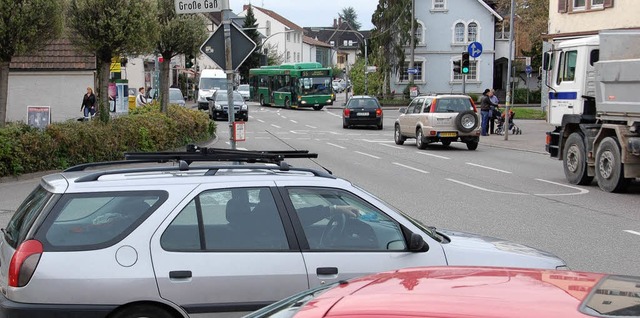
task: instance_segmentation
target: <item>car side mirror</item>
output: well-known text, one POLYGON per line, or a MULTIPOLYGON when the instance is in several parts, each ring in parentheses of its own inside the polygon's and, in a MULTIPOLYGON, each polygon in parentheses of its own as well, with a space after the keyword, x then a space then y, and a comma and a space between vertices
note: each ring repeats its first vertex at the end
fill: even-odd
POLYGON ((400 108, 399 111, 399 113, 405 114, 406 112, 406 108, 400 108))
POLYGON ((206 100, 209 101, 213 101, 213 98, 211 97, 206 97, 206 100))
POLYGON ((415 233, 411 233, 409 245, 409 250, 412 252, 425 252, 429 250, 429 247, 427 243, 426 243, 421 235, 415 233))

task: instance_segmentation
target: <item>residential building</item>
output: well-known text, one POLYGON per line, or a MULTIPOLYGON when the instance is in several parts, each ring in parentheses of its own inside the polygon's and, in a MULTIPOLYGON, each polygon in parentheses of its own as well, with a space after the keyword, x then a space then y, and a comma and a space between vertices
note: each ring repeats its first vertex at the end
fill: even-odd
POLYGON ((299 26, 275 12, 264 8, 250 5, 243 5, 243 12, 237 15, 241 17, 246 16, 247 10, 251 6, 258 25, 258 31, 265 37, 263 41, 263 49, 266 55, 270 49, 276 51, 278 56, 281 56, 284 63, 294 63, 306 61, 310 61, 316 58, 303 54, 305 53, 303 40, 304 34, 303 29, 299 26))
POLYGON ((334 64, 332 59, 333 53, 332 46, 328 44, 307 36, 303 36, 303 49, 304 53, 303 56, 307 56, 310 58, 303 61, 312 61, 320 63, 324 67, 332 67, 334 64))
POLYGON ((41 50, 29 54, 13 57, 9 67, 7 112, 6 121, 27 121, 27 106, 50 106, 51 122, 65 121, 69 119, 82 117, 81 105, 83 96, 86 92, 87 87, 91 87, 95 91, 96 57, 86 52, 77 51, 68 39, 53 40, 41 50))
POLYGON ((322 42, 327 43, 333 48, 333 55, 331 59, 336 66, 348 72, 350 68, 355 62, 361 51, 361 47, 364 47, 364 39, 368 38, 370 31, 359 31, 353 28, 348 22, 339 18, 334 20, 332 27, 305 27, 305 34, 322 42))
MULTIPOLYGON (((494 84, 494 63, 496 56, 495 25, 503 19, 492 7, 482 0, 424 0, 415 2, 415 16, 417 21, 414 66, 418 73, 414 75, 414 83, 419 89, 421 93, 463 93, 463 74, 453 73, 453 62, 461 59, 462 53, 467 51, 469 45, 473 42, 479 42, 482 46, 482 54, 476 58, 471 58, 470 65, 470 73, 466 75, 464 89, 465 93, 480 93, 487 88, 491 88, 494 84)), ((407 45, 405 63, 391 79, 391 89, 401 93, 409 83, 409 75, 407 71, 410 59, 410 49, 407 45)))
POLYGON ((548 37, 552 40, 572 38, 590 35, 597 34, 599 30, 608 29, 617 29, 640 28, 640 21, 637 16, 640 16, 640 8, 638 0, 614 0, 596 0, 549 0, 549 24, 548 37))

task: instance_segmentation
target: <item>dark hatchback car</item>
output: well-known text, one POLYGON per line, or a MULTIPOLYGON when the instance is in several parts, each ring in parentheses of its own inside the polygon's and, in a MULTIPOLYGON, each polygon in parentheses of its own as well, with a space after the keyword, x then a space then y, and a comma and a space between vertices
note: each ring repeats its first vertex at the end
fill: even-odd
MULTIPOLYGON (((209 117, 214 120, 224 120, 228 119, 228 110, 229 112, 227 90, 217 90, 212 97, 208 98, 209 102, 209 117)), ((233 99, 235 116, 235 120, 238 121, 240 120, 247 121, 249 120, 248 107, 244 99, 240 93, 236 91, 233 91, 233 99)))
POLYGON ((375 97, 367 96, 353 96, 348 101, 343 111, 343 128, 349 128, 353 126, 374 126, 379 130, 383 129, 383 112, 380 104, 375 97))

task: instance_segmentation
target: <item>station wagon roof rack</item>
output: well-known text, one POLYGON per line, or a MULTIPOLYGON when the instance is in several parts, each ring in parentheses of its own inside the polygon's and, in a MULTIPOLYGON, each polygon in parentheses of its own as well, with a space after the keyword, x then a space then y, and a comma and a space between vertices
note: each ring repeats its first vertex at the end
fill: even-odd
POLYGON ((282 151, 262 151, 240 150, 200 147, 193 145, 188 145, 185 152, 141 152, 125 153, 125 161, 98 162, 79 165, 66 169, 65 172, 71 172, 84 171, 89 168, 96 167, 145 163, 157 163, 176 162, 178 166, 168 167, 148 167, 129 169, 120 169, 108 171, 98 171, 80 178, 76 182, 94 181, 104 175, 161 171, 189 171, 193 162, 204 162, 221 161, 234 162, 234 165, 203 166, 192 167, 198 170, 209 169, 205 175, 214 175, 221 169, 270 169, 284 171, 292 170, 312 173, 316 176, 334 178, 332 174, 311 169, 299 168, 293 168, 282 160, 289 158, 317 158, 318 154, 310 153, 306 150, 282 151), (244 163, 265 163, 278 165, 273 167, 262 165, 240 165, 244 163))

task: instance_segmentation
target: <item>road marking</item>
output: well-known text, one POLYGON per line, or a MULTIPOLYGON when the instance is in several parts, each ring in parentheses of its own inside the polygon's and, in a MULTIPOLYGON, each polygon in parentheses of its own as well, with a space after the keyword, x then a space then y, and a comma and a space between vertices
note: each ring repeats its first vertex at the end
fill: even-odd
POLYGON ((387 139, 381 140, 362 139, 361 139, 362 141, 372 143, 394 143, 394 141, 392 140, 387 139))
POLYGON ((329 145, 342 149, 346 149, 346 147, 345 147, 331 143, 326 143, 329 145))
POLYGON ((393 164, 398 166, 402 167, 415 171, 426 174, 430 173, 429 172, 419 169, 409 166, 405 165, 395 162, 393 162, 393 164))
POLYGON ((442 159, 448 160, 452 159, 447 157, 431 154, 426 152, 420 151, 415 152, 422 155, 430 156, 442 159))
POLYGON ((280 129, 283 128, 274 124, 271 124, 272 127, 280 129))
POLYGON ((466 164, 469 165, 478 167, 495 171, 504 173, 511 174, 512 172, 507 171, 490 167, 480 165, 472 163, 467 162, 466 164))
POLYGON ((326 113, 336 117, 338 117, 342 118, 342 117, 341 113, 340 115, 335 114, 331 112, 326 112, 326 113))
POLYGON ((520 195, 530 195, 526 193, 507 192, 488 189, 473 185, 460 181, 453 179, 451 179, 447 178, 446 180, 463 185, 476 189, 488 192, 501 194, 520 195))
POLYGON ((382 143, 380 143, 380 145, 396 149, 400 149, 400 150, 404 148, 396 146, 395 146, 382 143))
POLYGON ((292 134, 296 134, 307 135, 307 133, 305 132, 300 132, 292 130, 290 131, 292 134))
POLYGON ((247 151, 249 149, 241 147, 236 147, 237 150, 247 151))
POLYGON ((584 189, 577 187, 559 183, 542 179, 535 179, 535 180, 552 184, 573 189, 580 191, 579 193, 575 193, 557 194, 536 194, 534 195, 541 196, 560 196, 579 195, 589 193, 589 190, 584 189))
POLYGON ((286 116, 282 116, 281 114, 281 118, 286 119, 288 118, 286 116))
POLYGON ((317 129, 317 127, 312 126, 308 125, 304 125, 307 127, 313 129, 317 129))
POLYGON ((373 158, 377 159, 381 159, 382 158, 373 155, 357 151, 354 152, 356 153, 367 156, 373 158))
POLYGON ((640 236, 640 232, 638 232, 631 230, 624 230, 624 232, 625 232, 636 235, 640 236))
POLYGON ((254 139, 260 139, 269 140, 272 138, 270 137, 254 137, 254 139))
POLYGON ((298 122, 294 120, 289 120, 293 123, 296 123, 297 125, 298 122))
POLYGON ((258 121, 262 123, 266 122, 265 121, 260 119, 255 119, 258 121))

